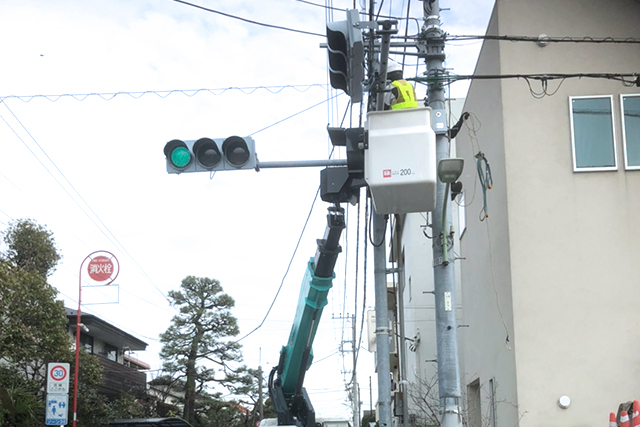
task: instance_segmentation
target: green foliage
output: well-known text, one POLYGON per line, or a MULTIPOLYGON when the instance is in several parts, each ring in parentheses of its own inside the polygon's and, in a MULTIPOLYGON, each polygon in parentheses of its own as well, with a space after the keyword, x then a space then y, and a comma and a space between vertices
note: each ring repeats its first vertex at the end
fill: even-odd
POLYGON ((56 301, 57 291, 47 284, 45 277, 7 262, 0 262, 0 302, 2 309, 0 316, 4 325, 0 330, 0 355, 26 374, 30 374, 33 379, 45 379, 41 369, 49 362, 60 361, 67 355, 71 342, 67 329, 67 318, 62 301, 56 301))
POLYGON ((41 425, 44 414, 44 401, 37 399, 37 392, 41 385, 36 381, 32 381, 27 379, 21 374, 6 366, 0 366, 0 424, 4 426, 17 426, 28 427, 41 425))
MULTIPOLYGON (((47 283, 47 278, 55 269, 56 264, 61 258, 51 232, 30 220, 20 220, 11 224, 2 235, 7 251, 0 255, 0 347, 0 425, 20 427, 42 426, 45 414, 45 399, 46 367, 49 362, 66 362, 71 364, 70 385, 75 383, 74 373, 75 353, 68 330, 68 319, 62 301, 56 301, 57 291, 47 283)), ((102 368, 97 358, 81 350, 79 354, 78 427, 99 427, 107 424, 110 419, 134 416, 156 416, 155 402, 143 393, 131 392, 111 401, 98 393, 98 386, 103 383, 102 368)), ((69 419, 73 413, 73 393, 71 390, 69 405, 69 419)))
POLYGON ((3 234, 4 241, 8 248, 4 257, 14 265, 35 272, 44 277, 50 276, 55 270, 57 264, 61 257, 51 231, 29 219, 23 219, 9 223, 9 227, 3 234))
POLYGON ((0 256, 0 316, 3 326, 0 330, 0 353, 4 359, 33 380, 44 381, 43 367, 49 362, 63 361, 71 343, 67 330, 67 318, 62 301, 56 301, 57 291, 47 283, 47 276, 53 272, 60 257, 51 232, 30 220, 20 220, 10 224, 8 229, 2 234, 7 251, 0 256))
POLYGON ((196 399, 197 390, 203 396, 209 383, 215 383, 225 387, 232 387, 243 377, 237 375, 229 368, 228 363, 241 361, 240 344, 227 339, 239 333, 237 319, 230 313, 235 301, 230 296, 224 293, 219 281, 214 279, 189 276, 182 281, 180 291, 170 291, 169 296, 173 305, 178 308, 179 314, 173 317, 170 327, 160 336, 163 346, 160 355, 163 360, 164 370, 174 377, 185 381, 185 399, 184 418, 191 423, 195 421, 196 399))
POLYGON ((246 423, 247 415, 241 406, 237 402, 231 401, 227 402, 218 400, 210 400, 203 411, 198 414, 195 421, 196 427, 245 427, 246 423))

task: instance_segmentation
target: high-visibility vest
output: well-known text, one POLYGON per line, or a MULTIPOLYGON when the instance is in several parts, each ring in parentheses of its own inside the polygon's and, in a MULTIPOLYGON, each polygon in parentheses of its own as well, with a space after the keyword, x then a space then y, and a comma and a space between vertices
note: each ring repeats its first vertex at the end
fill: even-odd
POLYGON ((400 80, 392 81, 392 85, 398 89, 398 95, 395 102, 391 107, 392 110, 411 108, 417 108, 418 104, 416 98, 415 90, 411 84, 406 81, 405 79, 400 80))

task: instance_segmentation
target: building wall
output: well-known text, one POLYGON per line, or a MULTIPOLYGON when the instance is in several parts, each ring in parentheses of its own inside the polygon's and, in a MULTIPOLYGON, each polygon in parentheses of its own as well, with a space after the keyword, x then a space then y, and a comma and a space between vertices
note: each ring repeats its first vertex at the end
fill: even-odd
MULTIPOLYGON (((486 154, 493 172, 494 188, 488 191, 489 219, 480 223, 475 215, 482 207, 482 194, 467 195, 467 229, 462 241, 462 271, 464 316, 470 327, 459 334, 465 350, 463 371, 468 378, 494 379, 498 404, 498 426, 513 426, 521 415, 520 426, 584 426, 603 422, 619 403, 639 397, 635 380, 640 372, 640 344, 632 339, 637 311, 632 301, 640 297, 640 265, 636 260, 640 251, 640 228, 636 219, 640 204, 640 171, 625 171, 623 163, 619 94, 638 93, 640 89, 604 79, 572 79, 548 82, 548 95, 536 100, 524 79, 477 81, 472 84, 464 110, 475 114, 482 126, 477 133, 477 144, 462 131, 458 138, 459 153, 467 160, 462 183, 468 191, 476 186, 475 155, 480 150, 486 154), (605 172, 573 172, 569 96, 613 95, 618 170, 605 172), (562 394, 571 397, 571 406, 564 411, 556 403, 562 394), (517 413, 510 408, 512 403, 518 406, 517 413)), ((487 34, 508 35, 640 38, 640 3, 633 1, 600 2, 591 0, 553 1, 498 0, 487 34)), ((542 48, 534 43, 486 41, 475 73, 488 74, 631 72, 640 70, 640 45, 554 43, 542 48)), ((530 81, 533 91, 541 91, 541 83, 530 81)))

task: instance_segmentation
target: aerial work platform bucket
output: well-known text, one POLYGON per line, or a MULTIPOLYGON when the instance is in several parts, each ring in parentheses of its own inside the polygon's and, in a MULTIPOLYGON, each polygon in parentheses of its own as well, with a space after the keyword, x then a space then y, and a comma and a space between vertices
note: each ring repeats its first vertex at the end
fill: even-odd
POLYGON ((425 212, 433 210, 435 202, 437 171, 436 158, 436 137, 431 125, 431 107, 368 112, 366 126, 368 147, 365 151, 365 179, 371 191, 375 211, 379 214, 425 212))

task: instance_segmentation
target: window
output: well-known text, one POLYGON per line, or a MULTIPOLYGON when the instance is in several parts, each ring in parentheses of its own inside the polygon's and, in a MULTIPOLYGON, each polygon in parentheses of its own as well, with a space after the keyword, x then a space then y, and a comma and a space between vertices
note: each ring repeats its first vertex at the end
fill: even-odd
POLYGON ((570 97, 570 113, 574 171, 584 171, 613 170, 617 169, 613 121, 612 95, 606 96, 578 97, 570 97))
POLYGON ((114 361, 117 361, 117 349, 116 347, 109 344, 105 343, 105 352, 107 359, 114 361))
POLYGON ((622 121, 625 161, 625 165, 626 169, 640 169, 640 93, 633 95, 621 95, 622 121))
POLYGON ((93 354, 93 337, 87 335, 81 332, 80 337, 80 344, 81 348, 84 348, 89 354, 93 354))
POLYGON ((467 391, 468 422, 469 427, 482 427, 481 400, 480 386, 479 379, 475 379, 474 381, 467 385, 467 391))

